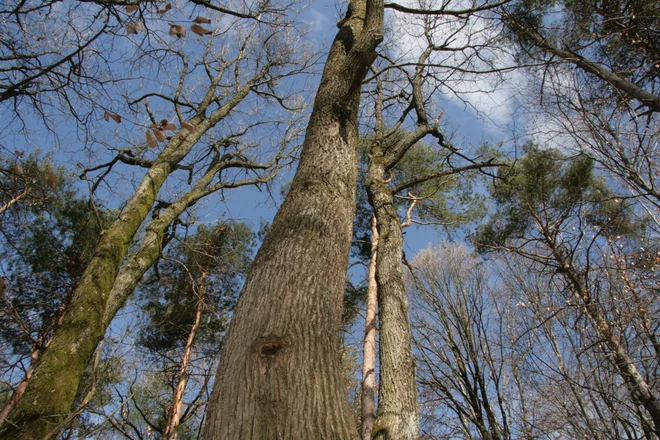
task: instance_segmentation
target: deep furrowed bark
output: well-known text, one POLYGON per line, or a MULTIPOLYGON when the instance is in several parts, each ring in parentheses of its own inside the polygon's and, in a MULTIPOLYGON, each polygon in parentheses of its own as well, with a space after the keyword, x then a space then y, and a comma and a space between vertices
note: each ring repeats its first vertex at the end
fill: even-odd
POLYGON ((289 193, 277 214, 251 269, 229 329, 209 408, 204 438, 228 440, 309 439, 356 439, 357 435, 341 373, 339 333, 342 301, 355 207, 355 193, 357 173, 357 114, 361 83, 375 56, 375 48, 382 39, 383 4, 381 0, 356 0, 351 3, 352 16, 342 26, 330 51, 308 126, 301 159, 289 193))

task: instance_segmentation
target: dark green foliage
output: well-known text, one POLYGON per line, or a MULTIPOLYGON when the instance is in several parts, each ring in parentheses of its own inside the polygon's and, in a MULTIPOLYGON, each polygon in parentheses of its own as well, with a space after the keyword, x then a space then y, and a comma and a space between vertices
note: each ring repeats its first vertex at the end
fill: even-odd
POLYGON ((540 224, 551 228, 554 233, 571 222, 581 218, 580 228, 597 226, 602 234, 607 236, 631 234, 643 225, 634 220, 628 205, 612 194, 601 178, 595 176, 592 159, 585 155, 567 157, 557 150, 551 149, 542 150, 532 144, 528 144, 523 148, 525 155, 509 167, 501 169, 498 178, 491 187, 491 193, 498 207, 487 224, 480 228, 473 240, 481 252, 507 245, 508 241, 522 239, 529 236, 530 230, 540 224))
MULTIPOLYGON (((19 163, 22 174, 4 172, 0 174, 0 185, 5 203, 9 194, 28 191, 28 195, 9 207, 0 218, 2 265, 2 275, 7 283, 7 302, 0 303, 0 336, 14 347, 15 354, 28 355, 34 347, 34 340, 44 342, 69 299, 92 254, 100 235, 99 221, 105 225, 110 224, 111 214, 100 210, 97 217, 90 210, 88 201, 81 199, 73 187, 73 177, 61 169, 54 169, 45 161, 39 162, 35 156, 19 163)), ((12 171, 16 169, 15 163, 10 165, 12 171)))
POLYGON ((226 222, 212 228, 201 226, 195 235, 184 239, 176 244, 158 266, 158 276, 140 289, 142 308, 147 318, 146 325, 140 333, 139 343, 155 354, 165 354, 184 347, 194 319, 196 306, 203 288, 204 308, 202 323, 197 333, 196 342, 202 348, 208 344, 210 350, 215 350, 219 335, 224 331, 250 264, 255 236, 248 226, 242 223, 226 222))

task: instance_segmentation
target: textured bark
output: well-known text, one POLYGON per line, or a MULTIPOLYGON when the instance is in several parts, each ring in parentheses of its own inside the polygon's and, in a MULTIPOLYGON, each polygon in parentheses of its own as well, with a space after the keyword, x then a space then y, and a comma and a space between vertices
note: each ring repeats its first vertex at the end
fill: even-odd
POLYGON ((376 142, 372 145, 368 187, 369 199, 376 215, 379 237, 376 277, 378 288, 378 296, 380 363, 380 376, 378 414, 372 435, 374 439, 411 440, 419 438, 419 421, 415 361, 412 351, 412 337, 408 311, 408 304, 403 275, 402 262, 403 237, 400 220, 395 208, 392 190, 385 184, 386 161, 382 154, 381 144, 376 142))
MULTIPOLYGON (((66 418, 77 392, 80 379, 107 327, 108 307, 110 294, 133 237, 153 206, 160 188, 179 163, 189 152, 202 135, 222 119, 247 96, 254 83, 254 79, 238 89, 235 95, 207 118, 196 117, 188 122, 196 128, 186 136, 182 133, 173 137, 150 168, 117 220, 105 231, 94 253, 73 294, 72 299, 63 316, 62 322, 53 335, 49 345, 34 368, 34 372, 21 399, 9 416, 0 433, 0 440, 41 439, 48 435, 66 418)), ((214 91, 210 89, 202 105, 204 109, 212 102, 214 91)))
POLYGON ((376 270, 378 239, 378 233, 375 215, 372 220, 371 259, 369 267, 368 280, 367 305, 365 323, 365 332, 363 346, 363 356, 361 394, 361 436, 362 440, 371 440, 371 435, 375 421, 376 416, 375 395, 376 388, 375 379, 376 333, 377 297, 378 291, 376 279, 376 270))
POLYGON ((204 438, 225 440, 328 439, 355 439, 357 435, 342 377, 339 336, 342 299, 354 217, 357 170, 357 114, 361 84, 375 56, 375 48, 382 39, 383 0, 351 1, 352 16, 341 28, 330 50, 307 129, 301 159, 290 189, 269 230, 252 266, 229 328, 209 406, 204 438))

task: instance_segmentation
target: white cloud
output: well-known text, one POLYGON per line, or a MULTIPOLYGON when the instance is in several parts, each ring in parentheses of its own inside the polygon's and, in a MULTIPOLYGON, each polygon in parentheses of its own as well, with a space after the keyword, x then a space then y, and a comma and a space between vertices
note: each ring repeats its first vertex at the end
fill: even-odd
MULTIPOLYGON (((482 14, 464 20, 449 16, 437 17, 430 25, 433 29, 429 32, 435 45, 448 47, 448 50, 435 53, 426 61, 439 66, 428 69, 435 74, 437 83, 430 87, 436 87, 436 106, 443 108, 443 101, 451 104, 466 105, 476 114, 488 121, 485 128, 492 132, 501 132, 502 128, 510 123, 518 106, 519 87, 524 81, 524 72, 514 70, 496 73, 492 71, 516 65, 513 56, 506 46, 497 47, 490 43, 500 31, 498 23, 482 14), (476 73, 489 70, 491 73, 476 73), (456 48, 467 48, 461 51, 456 48)), ((424 21, 429 17, 412 17, 406 14, 395 13, 392 20, 396 34, 394 51, 396 56, 406 62, 415 62, 428 44, 424 34, 424 21)), ((468 8, 472 1, 452 1, 446 8, 453 10, 468 8)), ((413 6, 413 0, 405 0, 401 2, 413 6)), ((430 3, 427 8, 440 7, 430 3)))
POLYGON ((309 13, 311 20, 310 24, 312 32, 320 32, 327 29, 330 23, 330 20, 328 16, 322 12, 321 12, 314 8, 310 8, 309 13))

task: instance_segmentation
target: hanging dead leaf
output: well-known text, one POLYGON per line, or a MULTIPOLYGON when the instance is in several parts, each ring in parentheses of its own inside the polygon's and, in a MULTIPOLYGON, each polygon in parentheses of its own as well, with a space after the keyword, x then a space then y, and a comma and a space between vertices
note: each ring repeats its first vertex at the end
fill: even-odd
POLYGON ((110 119, 114 120, 117 123, 121 123, 122 119, 119 115, 105 111, 103 117, 105 121, 109 122, 110 119))
POLYGON ((199 16, 193 20, 194 23, 203 24, 210 24, 211 22, 211 20, 205 17, 199 16))
POLYGON ((150 148, 155 148, 157 145, 157 143, 152 134, 151 131, 147 130, 146 132, 147 146, 150 148))
POLYGON ((169 35, 175 35, 179 38, 185 37, 186 33, 186 29, 184 26, 171 23, 170 24, 170 28, 169 35))
POLYGON ((138 34, 138 32, 143 31, 144 31, 144 27, 142 23, 143 22, 131 22, 133 23, 128 23, 126 26, 127 34, 129 35, 134 34, 138 34))
POLYGON ((212 31, 204 28, 203 27, 196 24, 194 24, 190 26, 190 30, 194 33, 201 36, 212 34, 212 31))
POLYGON ((166 120, 162 120, 161 123, 160 129, 164 131, 175 131, 176 129, 176 125, 166 120))
POLYGON ((24 171, 21 165, 17 163, 15 165, 14 163, 13 169, 14 173, 19 176, 24 174, 24 171))
POLYGON ((190 133, 191 132, 194 130, 194 126, 191 124, 187 122, 182 122, 181 126, 183 129, 187 129, 190 133))
POLYGON ((164 133, 159 129, 153 129, 153 132, 155 136, 159 143, 165 141, 166 139, 166 137, 164 133))
POLYGON ((164 9, 160 10, 157 11, 158 14, 162 15, 166 13, 170 10, 172 9, 172 8, 171 4, 168 3, 165 7, 164 9))
POLYGON ((124 7, 126 8, 125 9, 126 13, 131 13, 139 9, 139 5, 128 5, 124 7))

